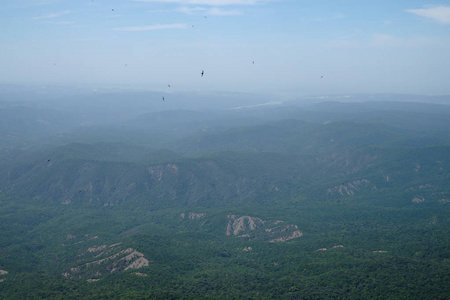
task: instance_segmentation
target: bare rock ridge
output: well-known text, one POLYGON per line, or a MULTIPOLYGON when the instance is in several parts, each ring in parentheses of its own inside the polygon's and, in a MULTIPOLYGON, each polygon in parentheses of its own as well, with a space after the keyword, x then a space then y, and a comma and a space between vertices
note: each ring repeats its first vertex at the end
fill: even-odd
MULTIPOLYGON (((331 250, 327 248, 320 248, 315 251, 317 252, 321 252, 331 250)), ((333 249, 344 248, 344 246, 342 245, 336 245, 330 248, 333 249)))
POLYGON ((0 282, 3 282, 5 280, 4 275, 7 275, 8 273, 9 272, 5 270, 1 270, 0 268, 0 282))
POLYGON ((440 184, 422 183, 424 184, 409 187, 404 191, 412 193, 412 198, 411 202, 413 203, 432 202, 436 201, 439 203, 444 204, 450 202, 449 198, 450 194, 449 192, 442 188, 440 184))
MULTIPOLYGON (((123 247, 121 242, 110 245, 100 245, 92 246, 81 252, 77 258, 78 264, 65 272, 61 275, 67 278, 76 278, 97 277, 104 274, 120 271, 124 271, 132 269, 139 269, 148 266, 150 262, 145 258, 143 254, 130 247, 128 248, 123 247)), ((91 278, 87 281, 92 282, 99 280, 98 278, 91 278)), ((74 236, 70 235, 69 239, 74 236)))
POLYGON ((366 179, 362 179, 360 180, 356 180, 352 182, 349 182, 341 184, 342 185, 332 187, 327 190, 327 194, 332 195, 339 194, 342 196, 352 196, 356 193, 361 190, 365 190, 369 189, 371 190, 375 190, 378 188, 368 180, 366 179))
POLYGON ((283 242, 301 237, 304 234, 299 230, 297 225, 290 224, 286 224, 282 221, 278 220, 272 221, 264 220, 258 217, 229 215, 227 216, 228 222, 225 235, 230 236, 235 236, 239 238, 244 238, 249 240, 256 239, 272 242, 283 242))
POLYGON ((227 227, 226 234, 228 236, 232 234, 235 236, 239 236, 240 233, 249 230, 254 230, 259 227, 263 225, 265 221, 259 218, 247 216, 238 217, 234 215, 228 215, 228 219, 229 219, 227 227))
POLYGON ((187 213, 183 213, 180 215, 182 219, 187 218, 191 220, 194 220, 199 219, 205 216, 207 214, 203 213, 198 213, 191 212, 187 213))
POLYGON ((178 166, 175 164, 168 164, 164 165, 159 165, 146 168, 148 172, 154 180, 160 182, 162 181, 164 176, 166 176, 174 174, 178 174, 178 166))
MULTIPOLYGON (((299 229, 297 225, 289 224, 285 224, 285 222, 280 220, 264 220, 258 217, 250 216, 240 216, 231 214, 226 216, 227 222, 225 233, 226 236, 232 236, 249 240, 261 240, 271 242, 285 242, 302 236, 303 234, 299 229)), ((195 220, 207 217, 205 213, 198 213, 191 212, 187 213, 181 213, 180 218, 188 220, 195 220)))

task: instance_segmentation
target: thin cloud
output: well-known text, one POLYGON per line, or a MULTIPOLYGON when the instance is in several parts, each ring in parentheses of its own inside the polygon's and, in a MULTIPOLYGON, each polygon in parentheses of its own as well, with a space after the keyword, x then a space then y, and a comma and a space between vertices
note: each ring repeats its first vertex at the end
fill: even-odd
POLYGON ((217 16, 223 16, 238 15, 242 14, 242 12, 238 10, 223 10, 219 8, 213 8, 206 11, 207 16, 208 15, 217 16))
POLYGON ((436 46, 440 44, 440 40, 434 38, 417 36, 412 37, 408 38, 404 38, 392 35, 380 34, 374 34, 372 38, 368 45, 375 47, 404 47, 411 48, 413 47, 436 46))
POLYGON ((164 9, 160 9, 158 10, 148 10, 147 13, 167 13, 172 11, 170 10, 164 9))
POLYGON ((204 5, 214 6, 237 5, 254 5, 258 3, 264 2, 268 2, 268 0, 134 0, 132 1, 143 2, 151 2, 172 3, 176 3, 186 5, 204 5))
POLYGON ((70 11, 68 10, 66 10, 61 12, 51 13, 46 15, 35 17, 33 18, 36 19, 47 19, 56 18, 70 13, 70 11))
POLYGON ((65 25, 73 24, 76 22, 72 21, 49 21, 45 22, 42 23, 46 24, 50 24, 65 25))
POLYGON ((430 7, 421 9, 411 9, 405 10, 408 12, 422 17, 429 18, 433 20, 442 24, 450 24, 450 6, 434 6, 430 7))
POLYGON ((177 11, 188 14, 201 14, 215 16, 223 16, 238 15, 242 14, 242 12, 238 10, 225 10, 220 8, 214 7, 215 8, 194 7, 193 8, 189 7, 181 7, 177 9, 177 11))
POLYGON ((184 29, 188 26, 185 24, 178 23, 176 24, 158 24, 150 26, 145 26, 127 27, 117 28, 114 30, 121 31, 148 31, 166 29, 184 29))

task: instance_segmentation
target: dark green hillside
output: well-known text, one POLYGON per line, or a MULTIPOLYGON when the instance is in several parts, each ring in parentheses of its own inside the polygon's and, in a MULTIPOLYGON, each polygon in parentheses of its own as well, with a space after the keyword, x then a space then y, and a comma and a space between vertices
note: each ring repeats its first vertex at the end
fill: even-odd
POLYGON ((376 124, 356 123, 344 121, 326 124, 315 124, 293 119, 275 122, 263 125, 231 129, 221 133, 200 135, 196 138, 191 138, 180 143, 176 149, 184 153, 197 153, 201 152, 226 150, 230 151, 294 153, 309 154, 313 153, 337 151, 342 148, 369 145, 386 146, 402 142, 415 136, 402 129, 376 124))
POLYGON ((144 112, 127 123, 109 125, 98 119, 98 126, 85 126, 73 130, 65 128, 30 142, 25 131, 16 136, 23 143, 18 147, 4 142, 0 157, 0 299, 446 299, 450 293, 450 217, 450 147, 446 129, 449 125, 447 110, 436 106, 405 104, 404 111, 399 104, 386 103, 356 104, 328 103, 322 105, 275 109, 249 108, 211 113, 187 111, 152 113, 144 112))
MULTIPOLYGON (((396 194, 404 205, 404 199, 414 200, 413 190, 414 186, 429 186, 434 188, 422 188, 416 195, 430 195, 433 202, 444 199, 448 192, 449 146, 444 146, 413 149, 409 148, 343 147, 333 146, 325 153, 304 155, 296 154, 222 152, 199 158, 183 158, 167 151, 154 151, 141 147, 130 147, 122 144, 96 144, 92 145, 72 144, 60 148, 46 157, 39 154, 39 158, 5 167, 3 173, 3 191, 44 202, 49 201, 67 205, 120 206, 137 205, 151 209, 184 206, 220 207, 230 205, 247 205, 273 203, 290 203, 292 199, 306 197, 311 199, 331 197, 375 196, 382 199, 385 193, 391 197, 396 194)), ((349 142, 352 137, 344 136, 349 142)), ((334 132, 342 130, 337 126, 334 132)))
POLYGON ((0 135, 12 137, 16 136, 17 138, 25 136, 29 138, 33 136, 43 136, 50 133, 54 133, 62 129, 66 129, 75 125, 73 116, 68 111, 60 109, 55 109, 47 105, 34 105, 27 103, 14 103, 2 102, 0 105, 0 135))
POLYGON ((1 296, 6 299, 29 298, 60 298, 72 294, 74 298, 125 297, 145 297, 170 298, 192 297, 283 298, 375 298, 379 295, 400 299, 415 298, 419 295, 445 298, 449 291, 446 284, 449 278, 448 266, 448 210, 446 206, 434 209, 415 208, 401 209, 386 209, 346 203, 314 206, 310 204, 287 210, 278 206, 234 209, 223 211, 197 207, 187 211, 167 210, 152 212, 147 210, 73 209, 67 206, 36 206, 13 204, 7 199, 2 199, 2 220, 0 269, 9 271, 3 278, 1 296), (269 225, 270 221, 281 220, 286 224, 296 224, 304 235, 289 242, 272 243, 254 238, 259 229, 242 232, 251 234, 251 239, 225 235, 229 214, 240 216, 245 210, 256 218, 262 218, 269 225), (120 261, 126 254, 115 256, 114 260, 97 265, 95 261, 115 255, 130 248, 142 254, 150 264, 144 268, 110 272, 115 268, 120 268, 120 261), (89 268, 85 267, 90 263, 95 263, 89 268))

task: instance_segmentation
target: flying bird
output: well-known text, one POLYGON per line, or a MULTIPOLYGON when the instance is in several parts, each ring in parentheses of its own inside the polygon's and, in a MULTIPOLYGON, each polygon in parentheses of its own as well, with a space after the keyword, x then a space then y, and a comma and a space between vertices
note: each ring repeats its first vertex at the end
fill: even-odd
POLYGON ((50 159, 48 159, 48 164, 50 161, 50 159))
POLYGON ((323 78, 323 75, 321 75, 321 78, 323 78))
POLYGON ((202 70, 201 75, 202 78, 204 74, 204 70, 202 70))
POLYGON ((165 101, 165 99, 163 95, 162 99, 164 103, 165 101))
POLYGON ((111 10, 114 11, 114 9, 111 10))
POLYGON ((253 61, 252 63, 254 64, 256 62, 253 61))

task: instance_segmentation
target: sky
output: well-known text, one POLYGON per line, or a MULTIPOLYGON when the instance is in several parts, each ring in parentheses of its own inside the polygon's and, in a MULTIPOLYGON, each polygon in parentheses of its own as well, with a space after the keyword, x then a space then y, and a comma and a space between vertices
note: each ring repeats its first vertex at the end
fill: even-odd
POLYGON ((0 8, 0 84, 53 85, 99 87, 114 87, 153 90, 253 92, 268 94, 300 94, 393 93, 424 94, 450 94, 450 1, 394 0, 123 0, 16 0, 2 2, 0 8))

